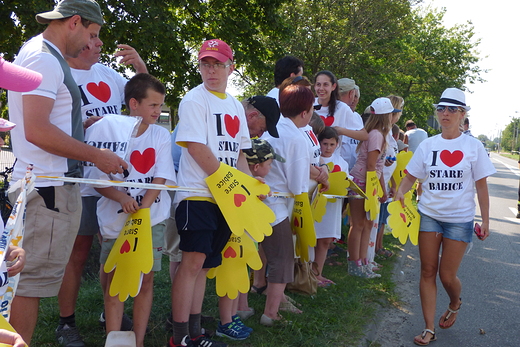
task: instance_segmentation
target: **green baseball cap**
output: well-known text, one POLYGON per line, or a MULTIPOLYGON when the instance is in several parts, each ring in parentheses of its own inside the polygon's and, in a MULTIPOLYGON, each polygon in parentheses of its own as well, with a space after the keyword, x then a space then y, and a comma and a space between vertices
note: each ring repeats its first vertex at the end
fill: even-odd
POLYGON ((72 17, 72 16, 77 15, 84 19, 100 25, 104 24, 103 17, 98 3, 92 0, 62 0, 56 6, 54 10, 37 14, 36 17, 37 22, 41 24, 47 24, 54 20, 72 17))
POLYGON ((249 149, 244 149, 243 151, 249 164, 255 164, 264 162, 270 159, 274 159, 283 163, 286 161, 284 158, 277 154, 276 154, 274 149, 269 142, 263 139, 252 139, 251 145, 253 146, 249 149))

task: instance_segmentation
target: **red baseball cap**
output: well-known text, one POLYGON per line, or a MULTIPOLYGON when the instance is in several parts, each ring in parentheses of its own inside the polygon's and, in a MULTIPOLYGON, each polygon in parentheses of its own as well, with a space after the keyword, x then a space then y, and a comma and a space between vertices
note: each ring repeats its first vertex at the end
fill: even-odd
POLYGON ((208 40, 204 42, 199 52, 198 61, 206 57, 212 57, 216 59, 221 62, 226 62, 229 58, 229 60, 233 61, 233 53, 229 45, 223 41, 218 39, 211 39, 213 40, 208 40))

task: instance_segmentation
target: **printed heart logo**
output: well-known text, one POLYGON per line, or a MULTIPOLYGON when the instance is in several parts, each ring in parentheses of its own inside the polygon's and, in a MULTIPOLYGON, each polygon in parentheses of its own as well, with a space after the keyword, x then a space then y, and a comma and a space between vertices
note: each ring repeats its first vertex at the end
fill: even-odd
POLYGON ((110 99, 111 95, 111 91, 109 85, 104 82, 99 82, 99 85, 93 82, 87 84, 87 89, 92 96, 105 103, 110 99))
POLYGON ((298 220, 297 217, 295 217, 293 223, 294 226, 299 227, 300 225, 298 220))
POLYGON ((324 122, 326 127, 327 126, 330 127, 334 122, 334 116, 324 117, 325 116, 320 116, 324 122))
POLYGON ((341 169, 339 165, 334 165, 333 170, 330 172, 337 172, 341 171, 341 169))
POLYGON ((128 240, 125 240, 125 241, 122 245, 120 249, 120 254, 128 253, 129 252, 131 248, 130 244, 128 240))
POLYGON ((242 204, 242 203, 246 201, 246 196, 242 194, 235 194, 234 197, 234 203, 236 207, 240 207, 242 204))
POLYGON ((140 173, 145 174, 154 166, 155 162, 155 150, 152 148, 148 148, 142 153, 137 150, 133 151, 130 157, 130 162, 136 170, 140 173))
POLYGON ((447 151, 449 150, 443 150, 440 154, 440 158, 444 164, 450 167, 452 167, 458 164, 463 159, 464 155, 461 151, 457 150, 453 152, 447 151))
POLYGON ((377 195, 377 188, 374 188, 372 195, 375 196, 377 195))
POLYGON ((224 255, 224 257, 227 258, 235 258, 237 255, 235 250, 230 246, 225 250, 224 255))
POLYGON ((369 247, 374 247, 375 243, 373 241, 369 243, 369 247))
POLYGON ((239 130, 240 122, 239 118, 236 116, 232 117, 231 115, 227 114, 224 117, 224 121, 226 129, 229 135, 231 135, 234 139, 239 130))
POLYGON ((406 223, 406 218, 405 214, 401 213, 400 212, 400 217, 401 217, 404 223, 406 223))
POLYGON ((405 173, 403 174, 408 174, 408 172, 406 168, 403 172, 405 173))

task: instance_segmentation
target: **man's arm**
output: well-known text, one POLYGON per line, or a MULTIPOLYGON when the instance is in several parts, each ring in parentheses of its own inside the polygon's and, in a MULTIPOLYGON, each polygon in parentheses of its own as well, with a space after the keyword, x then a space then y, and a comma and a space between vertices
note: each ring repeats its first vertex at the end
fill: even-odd
POLYGON ((120 44, 116 46, 122 50, 116 52, 115 55, 117 57, 123 57, 120 62, 121 64, 128 65, 132 65, 137 73, 148 73, 146 65, 136 50, 132 47, 128 45, 124 44, 120 44))
POLYGON ((210 148, 204 144, 195 142, 186 142, 188 152, 205 173, 209 176, 217 171, 220 165, 220 163, 213 153, 212 153, 210 148))
POLYGON ((100 149, 86 144, 73 138, 50 122, 50 114, 54 105, 54 100, 46 97, 34 95, 24 95, 23 98, 24 121, 25 135, 27 141, 35 145, 45 151, 62 157, 84 161, 89 161, 95 164, 98 169, 105 173, 121 173, 129 167, 121 158, 111 151, 106 149, 100 149))

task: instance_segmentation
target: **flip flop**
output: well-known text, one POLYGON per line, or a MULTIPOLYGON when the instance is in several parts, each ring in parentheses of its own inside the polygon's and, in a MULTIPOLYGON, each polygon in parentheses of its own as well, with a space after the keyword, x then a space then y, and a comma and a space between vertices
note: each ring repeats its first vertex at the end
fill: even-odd
POLYGON ((430 342, 435 341, 437 340, 435 332, 429 329, 424 329, 420 336, 423 341, 427 333, 429 333, 432 335, 431 339, 427 342, 426 343, 418 341, 415 337, 414 339, 414 342, 417 346, 418 345, 424 346, 429 345, 430 342))
POLYGON ((459 297, 460 303, 458 309, 454 310, 451 309, 449 305, 448 306, 447 311, 444 316, 444 319, 441 315, 441 317, 439 321, 439 327, 442 329, 446 329, 451 328, 455 323, 457 318, 455 315, 455 318, 453 322, 450 326, 444 326, 440 324, 443 323, 447 322, 452 315, 458 313, 462 305, 462 301, 459 297))
POLYGON ((264 292, 267 288, 267 285, 261 287, 257 287, 253 285, 252 284, 250 291, 250 293, 255 293, 260 295, 264 293, 264 292))

